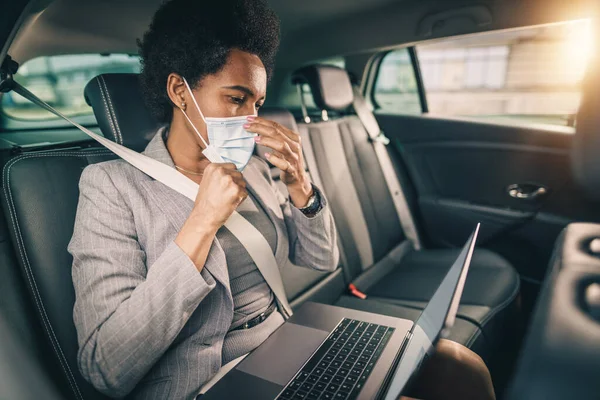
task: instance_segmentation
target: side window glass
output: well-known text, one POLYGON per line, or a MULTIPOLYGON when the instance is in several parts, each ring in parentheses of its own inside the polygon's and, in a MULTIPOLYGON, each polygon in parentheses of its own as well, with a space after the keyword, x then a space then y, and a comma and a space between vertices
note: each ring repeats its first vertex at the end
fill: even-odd
MULTIPOLYGON (((134 56, 119 54, 104 55, 94 54, 82 54, 80 55, 65 55, 35 58, 22 64, 16 74, 15 79, 36 95, 66 115, 70 117, 94 114, 85 101, 84 96, 84 87, 91 79, 100 74, 107 73, 137 73, 141 70, 138 56, 134 56)), ((14 92, 8 92, 1 97, 0 111, 9 118, 24 121, 36 121, 57 119, 54 115, 33 104, 14 92)))
POLYGON ((373 100, 377 109, 385 112, 401 114, 418 114, 422 113, 422 109, 420 101, 415 73, 409 53, 408 49, 397 49, 386 54, 380 64, 375 83, 373 93, 373 100))
POLYGON ((481 34, 416 46, 429 111, 431 115, 476 118, 482 121, 523 125, 532 124, 574 126, 581 95, 581 83, 588 59, 592 51, 592 33, 590 20, 581 20, 568 23, 481 34))

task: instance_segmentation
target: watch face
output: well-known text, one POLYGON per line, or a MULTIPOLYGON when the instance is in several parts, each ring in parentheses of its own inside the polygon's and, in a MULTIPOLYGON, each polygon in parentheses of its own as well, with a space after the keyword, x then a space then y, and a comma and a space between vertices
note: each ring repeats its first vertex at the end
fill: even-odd
POLYGON ((321 208, 321 204, 319 191, 313 186, 313 194, 309 200, 308 205, 303 208, 299 210, 305 214, 314 214, 318 212, 321 208))

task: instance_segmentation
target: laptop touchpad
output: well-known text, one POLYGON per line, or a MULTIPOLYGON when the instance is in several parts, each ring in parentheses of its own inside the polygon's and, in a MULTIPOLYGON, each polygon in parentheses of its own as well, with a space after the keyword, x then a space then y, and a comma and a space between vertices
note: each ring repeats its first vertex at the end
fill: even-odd
POLYGON ((328 335, 329 332, 287 322, 282 326, 240 364, 237 369, 247 373, 281 385, 286 385, 328 335))

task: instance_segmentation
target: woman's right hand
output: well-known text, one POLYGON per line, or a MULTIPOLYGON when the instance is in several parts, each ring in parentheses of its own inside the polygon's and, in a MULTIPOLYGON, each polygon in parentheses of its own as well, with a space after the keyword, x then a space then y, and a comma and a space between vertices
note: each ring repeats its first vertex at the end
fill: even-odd
POLYGON ((219 229, 247 196, 246 183, 241 172, 238 171, 233 163, 211 163, 205 168, 192 214, 191 218, 196 218, 206 224, 208 228, 219 229))
POLYGON ((205 263, 214 238, 219 228, 223 225, 238 206, 248 195, 245 182, 242 175, 232 163, 211 163, 205 169, 193 210, 174 241, 190 258, 200 272, 205 263))

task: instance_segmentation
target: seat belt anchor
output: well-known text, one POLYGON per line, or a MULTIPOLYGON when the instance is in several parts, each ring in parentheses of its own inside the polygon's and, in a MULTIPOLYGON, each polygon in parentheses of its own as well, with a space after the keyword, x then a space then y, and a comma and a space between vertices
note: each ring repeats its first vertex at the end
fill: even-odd
POLYGON ((19 65, 18 63, 11 59, 11 58, 8 54, 0 67, 0 93, 7 93, 14 89, 14 84, 13 75, 17 72, 19 65))
POLYGON ((350 294, 363 300, 367 298, 367 295, 359 290, 358 289, 354 284, 349 284, 348 287, 350 294))
POLYGON ((380 131, 378 135, 375 137, 370 137, 370 140, 373 142, 378 142, 383 144, 387 146, 390 142, 390 139, 385 135, 383 131, 380 131))

